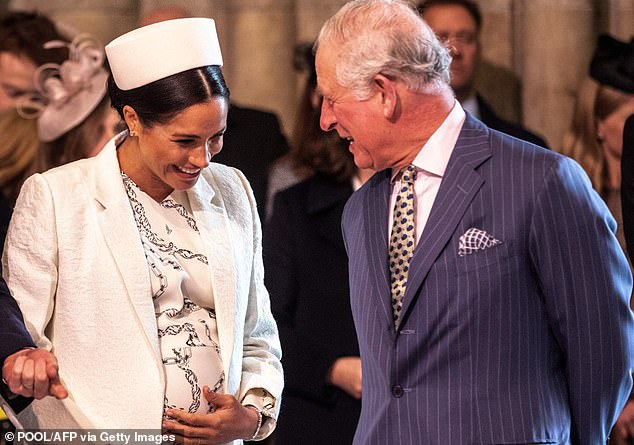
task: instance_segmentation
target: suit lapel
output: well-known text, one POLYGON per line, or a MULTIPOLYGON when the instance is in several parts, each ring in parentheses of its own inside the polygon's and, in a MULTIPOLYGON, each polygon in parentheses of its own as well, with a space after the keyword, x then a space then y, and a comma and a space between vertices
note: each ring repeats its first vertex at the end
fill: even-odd
POLYGON ((159 347, 157 329, 147 262, 133 214, 124 187, 120 174, 120 169, 116 155, 115 141, 111 141, 94 160, 90 165, 91 169, 87 174, 85 180, 93 190, 93 195, 97 202, 97 213, 100 226, 106 243, 113 257, 141 326, 157 358, 161 358, 159 347))
POLYGON ((468 115, 451 156, 428 220, 415 251, 411 261, 408 282, 401 315, 403 321, 407 314, 408 310, 415 302, 419 293, 419 289, 423 283, 433 264, 448 243, 462 217, 478 191, 485 181, 476 169, 491 156, 488 129, 468 115))
POLYGON ((236 304, 236 280, 233 248, 231 240, 231 230, 225 206, 221 196, 214 191, 212 175, 208 173, 199 178, 195 186, 187 192, 192 210, 203 241, 211 275, 211 287, 215 305, 218 333, 225 376, 230 376, 229 367, 231 362, 234 343, 236 304))
POLYGON ((363 208, 367 243, 367 256, 370 269, 370 279, 375 281, 368 286, 377 290, 376 295, 384 316, 392 324, 393 320, 390 293, 388 262, 388 222, 390 190, 390 171, 389 169, 376 174, 367 185, 369 189, 364 193, 363 208))

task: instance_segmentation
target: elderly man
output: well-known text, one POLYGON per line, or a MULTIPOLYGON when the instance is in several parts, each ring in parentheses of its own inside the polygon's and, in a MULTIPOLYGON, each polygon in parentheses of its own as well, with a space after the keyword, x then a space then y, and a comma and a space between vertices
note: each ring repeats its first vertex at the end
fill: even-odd
POLYGON ((348 3, 323 26, 315 46, 319 90, 323 97, 321 127, 348 139, 357 166, 379 171, 348 200, 342 222, 349 263, 351 302, 363 364, 362 412, 354 444, 422 444, 518 443, 603 444, 630 391, 634 319, 628 304, 633 281, 627 263, 615 237, 615 221, 579 166, 570 159, 491 129, 462 110, 449 85, 450 55, 410 5, 398 0, 359 0, 348 3))

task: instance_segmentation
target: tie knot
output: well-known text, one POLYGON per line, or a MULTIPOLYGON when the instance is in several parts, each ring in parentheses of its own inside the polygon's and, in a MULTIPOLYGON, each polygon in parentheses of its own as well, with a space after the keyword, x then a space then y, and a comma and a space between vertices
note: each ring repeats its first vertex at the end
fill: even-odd
POLYGON ((401 169, 400 173, 401 175, 401 181, 408 184, 413 184, 416 179, 417 173, 416 167, 411 164, 401 169))

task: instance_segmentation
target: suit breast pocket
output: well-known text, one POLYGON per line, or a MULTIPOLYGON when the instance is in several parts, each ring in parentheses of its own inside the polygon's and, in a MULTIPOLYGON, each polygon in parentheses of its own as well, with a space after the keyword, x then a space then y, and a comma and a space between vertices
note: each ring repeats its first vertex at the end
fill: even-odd
POLYGON ((459 273, 464 274, 473 271, 494 266, 495 265, 502 265, 514 256, 508 243, 503 243, 481 250, 479 250, 461 257, 456 253, 456 259, 459 273))

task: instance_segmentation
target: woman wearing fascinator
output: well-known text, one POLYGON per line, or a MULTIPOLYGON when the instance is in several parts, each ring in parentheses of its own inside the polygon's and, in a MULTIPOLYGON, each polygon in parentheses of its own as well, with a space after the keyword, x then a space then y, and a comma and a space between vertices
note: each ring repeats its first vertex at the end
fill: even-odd
POLYGON ((31 168, 31 173, 40 173, 52 168, 83 158, 96 155, 115 134, 119 120, 117 113, 111 109, 107 91, 108 73, 104 67, 105 54, 100 44, 89 35, 82 34, 75 37, 70 44, 60 41, 48 42, 44 47, 52 49, 62 46, 67 46, 69 50, 69 58, 60 65, 49 63, 40 66, 35 73, 36 93, 18 102, 18 111, 26 118, 36 117, 40 148, 31 168))
POLYGON ((52 41, 47 43, 44 50, 54 51, 61 47, 67 47, 69 56, 62 64, 47 63, 39 67, 35 72, 37 92, 23 97, 17 101, 17 108, 10 108, 0 113, 0 132, 3 136, 3 142, 0 146, 0 190, 10 212, 0 214, 0 223, 4 228, 9 222, 13 206, 24 180, 33 174, 79 159, 96 154, 115 133, 119 119, 117 113, 109 107, 109 100, 106 93, 107 72, 103 65, 105 57, 103 47, 89 35, 79 35, 72 42, 52 41))
POLYGON ((590 65, 589 75, 582 83, 578 93, 571 128, 565 136, 562 153, 576 160, 586 171, 595 189, 605 201, 618 223, 617 236, 622 247, 625 251, 625 239, 622 224, 621 197, 621 166, 623 129, 625 121, 634 111, 634 41, 627 43, 621 42, 607 35, 601 35, 590 65))
POLYGON ((6 279, 23 312, 26 324, 37 345, 54 351, 69 398, 62 400, 50 398, 34 401, 20 416, 27 428, 152 429, 174 435, 176 441, 188 444, 239 444, 244 439, 263 439, 275 429, 283 382, 278 334, 263 281, 260 226, 252 191, 241 172, 209 161, 222 147, 230 94, 221 72, 222 59, 213 19, 189 18, 156 23, 127 33, 105 46, 111 73, 107 86, 111 102, 128 128, 108 142, 98 155, 32 176, 23 184, 8 233, 3 264, 6 279))

